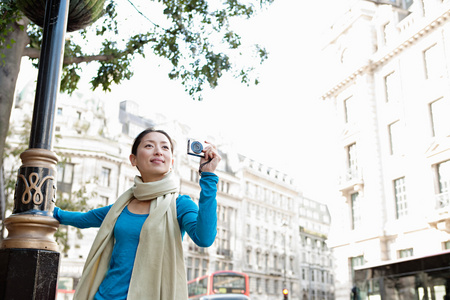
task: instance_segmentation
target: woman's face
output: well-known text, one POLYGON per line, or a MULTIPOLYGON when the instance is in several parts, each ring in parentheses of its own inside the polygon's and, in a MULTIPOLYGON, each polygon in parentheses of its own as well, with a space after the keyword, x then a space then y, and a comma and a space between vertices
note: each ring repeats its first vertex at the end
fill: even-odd
POLYGON ((136 151, 136 155, 132 154, 130 156, 130 161, 133 166, 136 166, 141 174, 142 180, 145 182, 157 181, 163 178, 173 165, 173 158, 172 151, 169 139, 164 134, 157 132, 151 132, 143 137, 136 151))

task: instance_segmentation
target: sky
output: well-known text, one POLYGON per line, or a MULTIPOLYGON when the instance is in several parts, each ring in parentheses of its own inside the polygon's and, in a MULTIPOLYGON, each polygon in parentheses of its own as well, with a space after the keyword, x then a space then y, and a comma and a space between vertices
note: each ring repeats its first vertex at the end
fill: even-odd
POLYGON ((333 139, 330 130, 333 107, 319 98, 323 92, 322 73, 327 71, 321 63, 320 52, 324 44, 322 37, 326 27, 337 17, 336 13, 345 9, 343 0, 302 1, 296 0, 275 0, 270 7, 246 23, 239 24, 238 31, 247 42, 262 44, 269 53, 269 59, 257 68, 261 84, 248 87, 228 78, 220 82, 218 87, 204 94, 204 100, 200 102, 190 99, 179 82, 169 80, 166 75, 170 69, 151 59, 139 60, 134 78, 114 90, 114 95, 120 99, 135 100, 145 110, 156 110, 191 126, 197 137, 214 136, 218 139, 217 143, 231 144, 237 152, 284 172, 295 178, 300 190, 308 197, 321 202, 329 202, 335 195, 334 185, 336 180, 333 155, 330 145, 333 139))
MULTIPOLYGON (((320 51, 324 44, 323 32, 345 7, 345 0, 302 1, 298 0, 275 0, 270 7, 247 22, 238 25, 238 30, 245 42, 262 44, 269 53, 269 59, 257 68, 261 84, 248 87, 226 76, 219 83, 218 87, 205 93, 203 101, 195 101, 188 96, 180 82, 168 80, 167 75, 171 67, 148 54, 145 59, 136 58, 133 64, 134 74, 132 79, 114 87, 111 93, 105 94, 97 92, 100 96, 117 103, 124 100, 132 100, 138 103, 144 117, 146 111, 160 113, 190 126, 198 138, 214 136, 218 145, 232 145, 237 152, 294 177, 299 189, 309 198, 322 202, 332 201, 335 192, 334 185, 336 180, 335 167, 336 161, 331 145, 334 141, 330 129, 333 112, 331 104, 319 99, 324 92, 321 80, 323 73, 328 71, 322 63, 320 51)), ((132 22, 139 22, 138 16, 132 22)))

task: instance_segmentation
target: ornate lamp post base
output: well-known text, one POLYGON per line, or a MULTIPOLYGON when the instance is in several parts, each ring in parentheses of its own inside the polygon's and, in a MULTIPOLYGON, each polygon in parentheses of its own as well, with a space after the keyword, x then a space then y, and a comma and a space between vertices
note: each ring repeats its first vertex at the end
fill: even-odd
POLYGON ((5 220, 5 225, 9 232, 8 237, 3 240, 2 248, 9 248, 42 249, 53 251, 58 251, 58 246, 53 237, 60 223, 55 218, 33 214, 28 215, 12 215, 5 220))
POLYGON ((17 179, 15 195, 15 203, 13 214, 5 220, 5 225, 8 230, 8 236, 2 241, 1 248, 41 249, 45 250, 58 251, 58 247, 53 237, 59 225, 58 221, 52 217, 55 199, 56 187, 56 171, 57 157, 55 153, 49 150, 43 149, 28 149, 21 154, 22 163, 17 179))
POLYGON ((59 255, 60 256, 58 252, 36 249, 2 249, 0 252, 0 299, 19 300, 27 299, 32 300, 45 300, 56 299, 59 255))
POLYGON ((44 149, 29 149, 21 154, 22 164, 18 173, 15 195, 15 205, 13 214, 4 221, 9 235, 1 242, 0 259, 0 299, 17 300, 27 299, 34 300, 48 300, 56 298, 58 270, 60 255, 58 251, 58 246, 53 237, 59 225, 58 221, 51 216, 55 199, 56 171, 57 157, 52 151, 44 149))

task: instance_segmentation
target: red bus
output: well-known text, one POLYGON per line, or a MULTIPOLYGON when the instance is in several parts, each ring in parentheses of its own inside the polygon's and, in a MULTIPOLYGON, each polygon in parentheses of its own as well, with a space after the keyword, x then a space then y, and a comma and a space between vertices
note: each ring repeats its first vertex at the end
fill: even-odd
POLYGON ((249 278, 247 274, 229 270, 222 271, 217 271, 210 274, 188 281, 188 293, 189 299, 200 299, 202 296, 220 294, 236 294, 245 296, 249 296, 249 278))

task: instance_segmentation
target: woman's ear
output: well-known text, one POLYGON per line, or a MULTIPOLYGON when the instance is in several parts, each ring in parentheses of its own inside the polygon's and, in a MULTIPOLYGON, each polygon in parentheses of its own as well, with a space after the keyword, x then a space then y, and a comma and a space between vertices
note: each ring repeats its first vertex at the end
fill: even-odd
POLYGON ((131 163, 132 166, 136 166, 136 156, 134 154, 130 154, 129 159, 131 163))
POLYGON ((174 163, 174 159, 172 159, 171 164, 169 170, 169 172, 173 170, 174 163))

